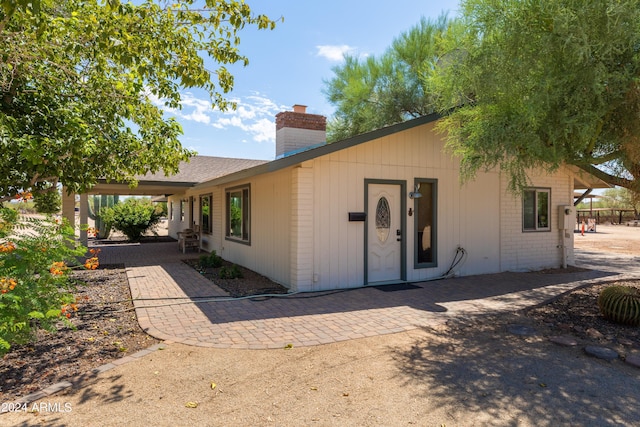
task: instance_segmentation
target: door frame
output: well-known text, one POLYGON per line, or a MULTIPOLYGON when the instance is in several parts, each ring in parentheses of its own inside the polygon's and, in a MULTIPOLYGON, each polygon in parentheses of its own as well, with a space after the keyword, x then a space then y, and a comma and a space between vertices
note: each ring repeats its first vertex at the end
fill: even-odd
MULTIPOLYGON (((368 248, 369 230, 369 222, 372 218, 369 214, 369 184, 399 185, 400 189, 400 212, 396 213, 400 215, 401 239, 400 261, 401 273, 400 281, 407 281, 407 228, 406 207, 407 203, 406 198, 406 180, 370 179, 364 179, 364 208, 366 216, 364 238, 364 286, 369 285, 368 276, 368 262, 369 252, 368 248)), ((381 284, 376 282, 371 285, 381 284)))

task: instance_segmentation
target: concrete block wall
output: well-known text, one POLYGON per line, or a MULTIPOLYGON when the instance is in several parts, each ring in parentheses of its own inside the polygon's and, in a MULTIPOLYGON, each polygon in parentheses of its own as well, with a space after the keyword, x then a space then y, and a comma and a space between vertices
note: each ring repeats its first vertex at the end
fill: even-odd
MULTIPOLYGON (((561 173, 553 174, 531 174, 531 187, 551 189, 550 211, 551 231, 523 231, 522 212, 523 207, 522 196, 510 193, 507 189, 507 178, 503 175, 501 179, 501 199, 500 220, 501 271, 519 271, 538 270, 544 268, 556 268, 562 266, 562 233, 558 228, 558 206, 572 204, 572 189, 571 176, 561 173)), ((573 250, 572 239, 567 242, 571 245, 568 255, 569 260, 573 260, 573 250)))

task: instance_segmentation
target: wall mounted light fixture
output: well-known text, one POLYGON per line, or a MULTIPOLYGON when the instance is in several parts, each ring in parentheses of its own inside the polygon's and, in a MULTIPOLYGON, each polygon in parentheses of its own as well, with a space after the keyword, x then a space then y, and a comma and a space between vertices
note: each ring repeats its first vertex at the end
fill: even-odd
POLYGON ((409 198, 411 199, 415 199, 423 197, 421 196, 423 195, 419 192, 420 184, 416 184, 415 189, 415 191, 409 193, 409 198))

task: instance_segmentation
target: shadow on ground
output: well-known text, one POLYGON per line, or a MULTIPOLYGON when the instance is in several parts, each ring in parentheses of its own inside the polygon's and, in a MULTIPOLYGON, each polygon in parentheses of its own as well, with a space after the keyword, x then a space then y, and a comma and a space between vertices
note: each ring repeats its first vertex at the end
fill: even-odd
POLYGON ((247 299, 212 302, 201 302, 201 298, 206 300, 206 289, 193 287, 191 282, 187 281, 171 269, 169 265, 163 265, 164 269, 175 281, 185 294, 191 298, 212 323, 223 323, 252 320, 260 320, 286 317, 341 313, 400 307, 409 307, 416 310, 434 313, 444 313, 449 311, 447 307, 450 303, 469 302, 468 308, 473 310, 473 301, 491 298, 499 305, 506 306, 525 300, 541 302, 549 298, 549 292, 546 288, 550 286, 562 286, 574 283, 576 287, 580 281, 606 278, 613 273, 589 270, 578 272, 558 274, 528 273, 505 273, 471 276, 421 283, 408 287, 399 287, 397 291, 388 292, 379 286, 344 289, 265 298, 256 297, 247 299))
POLYGON ((452 410, 448 413, 453 425, 483 425, 506 426, 526 425, 545 426, 569 425, 600 426, 640 425, 640 371, 625 364, 621 361, 606 362, 585 355, 580 348, 561 347, 551 343, 545 337, 512 335, 506 330, 510 324, 528 322, 521 315, 488 316, 451 320, 440 327, 424 329, 427 336, 418 340, 406 351, 393 350, 400 378, 405 384, 424 385, 424 397, 452 410))

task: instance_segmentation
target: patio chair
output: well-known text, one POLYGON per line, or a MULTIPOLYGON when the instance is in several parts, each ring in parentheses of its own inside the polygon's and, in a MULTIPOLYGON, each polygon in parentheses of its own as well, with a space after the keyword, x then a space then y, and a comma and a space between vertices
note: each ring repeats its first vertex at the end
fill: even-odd
POLYGON ((178 241, 179 249, 184 253, 186 253, 187 248, 197 248, 199 253, 201 251, 199 233, 193 229, 189 228, 181 231, 177 233, 178 237, 178 241))

